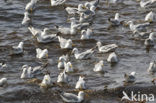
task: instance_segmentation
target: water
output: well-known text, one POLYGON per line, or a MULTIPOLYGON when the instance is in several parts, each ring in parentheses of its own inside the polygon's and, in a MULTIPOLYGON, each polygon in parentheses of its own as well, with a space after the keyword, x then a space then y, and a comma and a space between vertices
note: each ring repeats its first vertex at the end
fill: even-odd
MULTIPOLYGON (((98 91, 97 94, 91 93, 93 92, 88 92, 85 103, 93 103, 97 102, 102 103, 119 103, 122 93, 121 91, 125 89, 125 87, 118 89, 113 92, 106 93, 102 91, 106 85, 110 88, 122 87, 124 79, 124 73, 129 73, 135 71, 138 73, 136 77, 138 85, 131 86, 138 89, 140 84, 146 92, 150 87, 152 92, 154 92, 155 88, 151 82, 151 80, 156 76, 151 75, 146 72, 150 62, 156 59, 156 48, 151 49, 148 54, 145 49, 143 40, 136 40, 132 39, 132 34, 128 28, 120 26, 120 27, 108 29, 108 23, 107 21, 108 17, 113 17, 116 12, 120 12, 122 20, 144 20, 145 15, 151 10, 155 10, 156 8, 153 8, 144 10, 140 9, 139 3, 134 0, 126 0, 123 4, 106 6, 106 1, 101 0, 92 27, 95 33, 92 37, 96 40, 80 41, 80 33, 73 37, 67 36, 63 36, 66 38, 71 38, 78 49, 82 51, 89 49, 95 46, 96 41, 100 40, 103 45, 106 44, 116 43, 119 47, 117 50, 117 53, 120 59, 119 63, 112 68, 106 61, 109 53, 101 54, 97 53, 93 59, 89 60, 76 60, 71 56, 71 61, 75 69, 79 71, 69 76, 71 77, 69 84, 70 88, 68 86, 60 87, 56 86, 43 92, 37 84, 27 83, 28 80, 24 80, 20 79, 22 65, 27 64, 31 66, 37 66, 41 65, 35 57, 36 53, 35 49, 38 47, 42 49, 48 48, 49 54, 49 58, 52 62, 47 68, 51 73, 51 77, 54 83, 55 82, 60 71, 57 68, 57 63, 58 57, 62 55, 71 52, 67 50, 60 50, 58 42, 44 45, 42 44, 38 44, 29 31, 26 26, 22 26, 21 22, 23 18, 24 8, 26 4, 30 0, 7 0, 7 2, 1 0, 0 3, 0 61, 4 61, 8 64, 8 68, 2 73, 0 73, 0 78, 4 77, 8 78, 8 86, 0 89, 0 103, 63 103, 59 96, 61 90, 62 91, 73 92, 75 84, 78 79, 79 75, 85 75, 87 84, 89 90, 94 90, 98 91), (24 48, 25 52, 23 56, 9 56, 9 51, 11 46, 16 45, 21 41, 24 41, 24 48), (93 72, 94 64, 103 59, 106 70, 108 70, 108 73, 104 75, 93 72)), ((32 18, 32 23, 34 27, 42 29, 46 27, 50 28, 52 33, 57 33, 54 30, 54 25, 67 25, 67 18, 69 17, 63 8, 64 7, 58 7, 54 8, 50 6, 50 2, 47 0, 40 0, 36 8, 37 8, 32 18)), ((83 3, 87 0, 69 0, 66 4, 66 6, 71 6, 76 7, 80 2, 83 3)), ((156 23, 153 23, 150 27, 155 31, 156 23)), ((42 81, 43 75, 38 77, 42 81)))

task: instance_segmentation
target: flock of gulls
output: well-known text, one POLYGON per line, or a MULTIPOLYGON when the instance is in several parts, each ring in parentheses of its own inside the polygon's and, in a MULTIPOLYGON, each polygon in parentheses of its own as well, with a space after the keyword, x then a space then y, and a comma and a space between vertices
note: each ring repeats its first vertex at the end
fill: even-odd
MULTIPOLYGON (((22 25, 27 25, 29 30, 33 37, 35 37, 38 43, 42 43, 48 45, 48 43, 55 41, 58 41, 60 44, 60 48, 63 49, 72 49, 71 55, 72 54, 73 54, 76 60, 84 60, 91 59, 94 54, 95 56, 95 50, 97 49, 99 53, 110 53, 107 59, 107 62, 111 64, 115 64, 119 62, 119 60, 118 56, 115 51, 118 47, 118 45, 116 44, 112 44, 104 45, 99 41, 98 40, 94 47, 88 50, 81 52, 75 47, 72 41, 72 39, 66 39, 60 36, 63 35, 70 35, 74 36, 75 35, 80 31, 81 35, 80 39, 83 40, 92 39, 92 35, 94 35, 94 33, 91 27, 91 22, 95 17, 97 9, 100 3, 100 0, 85 2, 84 4, 80 4, 76 7, 66 7, 65 10, 66 11, 68 15, 74 15, 69 20, 71 24, 69 27, 55 25, 55 29, 59 32, 55 34, 49 34, 49 28, 44 28, 44 30, 41 30, 36 28, 32 26, 31 25, 32 14, 35 9, 36 5, 39 0, 32 0, 26 5, 25 10, 24 17, 22 23, 22 25), (76 20, 75 16, 79 16, 79 20, 76 20)), ((140 38, 144 38, 144 45, 147 47, 153 47, 155 43, 154 42, 154 37, 156 34, 154 31, 147 31, 147 29, 150 25, 152 23, 156 21, 156 17, 155 13, 151 10, 146 16, 143 23, 137 24, 134 23, 134 21, 122 21, 120 18, 120 14, 116 13, 114 18, 108 18, 108 21, 111 27, 117 27, 121 25, 128 26, 132 33, 133 34, 138 34, 140 38)), ((57 83, 68 83, 68 77, 69 73, 74 73, 74 68, 73 70, 72 64, 70 60, 70 55, 63 55, 59 57, 58 64, 57 66, 60 71, 60 75, 59 73, 57 80, 57 83)), ((75 89, 79 89, 78 95, 77 95, 70 93, 64 93, 60 94, 60 96, 64 102, 82 102, 84 99, 85 94, 84 90, 88 88, 86 86, 85 77, 83 76, 79 76, 79 79, 75 85, 75 89)), ((45 66, 41 66, 33 67, 27 65, 23 65, 22 68, 22 73, 20 77, 22 79, 33 78, 41 73, 45 66)), ((43 50, 39 48, 36 48, 36 58, 42 61, 48 59, 48 49, 43 50)), ((40 84, 41 87, 46 88, 51 87, 53 84, 51 80, 50 73, 46 73, 41 83, 40 84)), ((104 66, 104 62, 103 60, 99 60, 99 62, 95 64, 93 71, 99 73, 107 73, 104 66)), ((12 55, 16 55, 23 54, 24 52, 23 48, 24 44, 24 42, 20 42, 17 46, 13 46, 12 49, 12 55)), ((130 83, 134 83, 136 80, 136 72, 133 71, 129 74, 124 74, 125 82, 130 83)), ((147 0, 145 1, 141 0, 140 3, 140 7, 143 8, 150 8, 155 2, 156 4, 156 0, 147 0)), ((63 6, 66 2, 66 0, 51 0, 51 6, 54 7, 59 6, 63 6)), ((148 72, 152 73, 156 72, 156 61, 151 61, 147 70, 148 72)), ((112 4, 124 3, 122 2, 125 0, 108 0, 107 3, 112 4)), ((7 82, 7 78, 1 78, 0 81, 0 86, 4 86, 7 82)), ((5 63, 0 63, 0 71, 3 71, 7 66, 5 63)))

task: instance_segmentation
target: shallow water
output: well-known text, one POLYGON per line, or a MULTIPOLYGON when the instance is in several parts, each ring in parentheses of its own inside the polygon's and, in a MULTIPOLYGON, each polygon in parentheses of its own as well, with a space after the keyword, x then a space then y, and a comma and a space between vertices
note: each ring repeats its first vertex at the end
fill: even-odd
MULTIPOLYGON (((49 59, 53 62, 46 68, 50 71, 52 79, 55 82, 60 71, 57 68, 57 63, 58 57, 64 54, 69 53, 69 50, 61 50, 59 47, 59 43, 57 42, 44 45, 42 44, 38 44, 29 31, 26 26, 22 26, 21 22, 23 18, 24 8, 26 4, 30 0, 7 0, 7 2, 0 0, 0 61, 5 61, 8 66, 4 73, 0 73, 0 78, 4 77, 8 78, 8 86, 0 88, 0 103, 62 103, 62 101, 58 95, 59 93, 56 91, 72 91, 74 87, 79 75, 85 75, 88 88, 92 90, 102 91, 106 85, 110 88, 115 88, 123 85, 124 78, 124 73, 129 73, 133 71, 137 71, 137 81, 135 82, 145 85, 145 89, 147 84, 152 85, 151 81, 155 75, 150 75, 146 72, 150 62, 156 59, 156 48, 151 49, 149 53, 146 52, 144 45, 142 40, 136 40, 132 39, 132 35, 131 31, 127 28, 122 26, 116 28, 112 28, 108 29, 108 23, 107 21, 108 17, 113 17, 116 12, 120 12, 122 20, 144 20, 145 15, 151 10, 156 10, 156 8, 153 8, 144 10, 140 9, 139 3, 134 0, 125 0, 124 4, 114 5, 107 6, 104 0, 100 0, 100 4, 93 22, 92 29, 93 27, 94 33, 93 38, 96 40, 80 41, 80 36, 78 33, 76 37, 64 36, 66 38, 72 38, 77 48, 81 51, 86 50, 95 46, 96 41, 100 40, 103 45, 106 44, 116 43, 119 47, 117 50, 117 54, 119 55, 120 61, 118 64, 112 67, 106 62, 109 53, 103 54, 96 53, 94 58, 90 60, 76 60, 71 56, 71 61, 75 69, 78 69, 78 72, 70 75, 70 83, 69 81, 70 88, 66 87, 55 87, 50 89, 46 91, 41 91, 38 85, 25 83, 27 80, 20 79, 21 69, 22 65, 27 64, 32 66, 36 66, 41 65, 35 57, 36 53, 34 49, 38 47, 43 49, 47 48, 49 52, 49 59), (16 45, 21 41, 24 41, 24 48, 25 52, 23 56, 9 56, 11 46, 16 45), (99 74, 93 72, 94 64, 103 58, 105 67, 108 72, 104 75, 99 74)), ((40 0, 37 5, 37 8, 32 18, 32 23, 34 27, 42 29, 46 27, 50 28, 52 33, 57 33, 54 30, 54 25, 67 25, 67 18, 69 17, 63 8, 64 7, 59 7, 55 8, 51 7, 49 0, 40 0)), ((92 95, 87 99, 86 103, 119 103, 120 101, 118 94, 113 96, 106 95, 102 95, 98 94, 101 96, 92 95)), ((68 0, 65 6, 77 6, 80 2, 83 3, 87 0, 68 0)), ((152 23, 149 29, 156 31, 156 23, 152 23)), ((42 80, 43 75, 37 77, 42 80)))

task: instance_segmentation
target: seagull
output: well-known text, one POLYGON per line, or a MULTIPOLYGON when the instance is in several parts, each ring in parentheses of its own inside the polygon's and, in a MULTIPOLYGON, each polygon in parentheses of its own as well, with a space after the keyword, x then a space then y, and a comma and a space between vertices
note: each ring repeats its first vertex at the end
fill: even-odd
POLYGON ((33 77, 32 74, 32 67, 30 67, 27 65, 23 65, 22 67, 22 71, 23 70, 20 78, 23 79, 32 78, 33 77))
POLYGON ((118 62, 118 58, 115 52, 114 52, 110 54, 109 55, 107 59, 107 62, 112 63, 117 63, 118 62))
POLYGON ((68 27, 56 26, 58 25, 55 26, 58 31, 62 34, 67 35, 73 35, 77 34, 77 28, 74 26, 68 27))
POLYGON ((83 101, 84 99, 84 92, 83 91, 79 91, 78 96, 74 94, 70 93, 64 93, 60 95, 64 102, 71 103, 79 103, 83 101))
POLYGON ((68 76, 64 70, 63 72, 59 74, 57 79, 57 83, 67 83, 68 81, 68 76))
POLYGON ((146 38, 144 43, 146 47, 150 47, 154 46, 154 37, 155 33, 153 32, 151 33, 150 33, 149 37, 147 39, 146 38))
POLYGON ((108 20, 111 26, 118 26, 122 23, 121 22, 119 18, 119 13, 116 13, 114 18, 109 18, 108 20))
POLYGON ((95 72, 104 72, 104 61, 102 60, 100 61, 98 62, 100 63, 95 64, 95 66, 93 70, 95 72))
POLYGON ((155 13, 151 11, 151 12, 148 13, 145 18, 145 21, 150 22, 156 21, 155 20, 156 16, 155 18, 155 13))
POLYGON ((75 89, 82 89, 80 90, 84 89, 82 90, 86 89, 86 83, 84 79, 85 79, 85 77, 79 76, 79 79, 76 84, 75 89))
POLYGON ((74 27, 78 30, 80 30, 89 26, 91 24, 89 23, 77 23, 75 17, 73 17, 68 20, 71 21, 71 27, 74 27))
POLYGON ((146 31, 146 27, 150 25, 149 23, 146 23, 134 25, 133 21, 130 21, 128 22, 129 26, 130 29, 133 33, 146 31))
POLYGON ((52 86, 52 83, 51 78, 49 74, 46 74, 43 79, 40 85, 42 87, 47 87, 52 86))
POLYGON ((148 69, 146 70, 150 73, 155 73, 156 71, 156 61, 152 61, 154 62, 151 62, 148 69))
POLYGON ((141 8, 145 8, 149 7, 156 2, 156 0, 146 0, 148 1, 141 0, 140 2, 140 6, 141 8))
POLYGON ((5 86, 3 85, 7 84, 7 78, 1 78, 0 81, 0 87, 5 86))
POLYGON ((79 14, 81 12, 85 11, 85 8, 83 4, 79 4, 78 7, 79 8, 69 7, 65 8, 66 12, 70 15, 71 15, 74 14, 72 15, 79 14))
POLYGON ((14 55, 23 54, 24 51, 23 48, 24 43, 22 42, 21 42, 17 45, 19 46, 13 46, 12 49, 12 53, 10 54, 14 55))
POLYGON ((93 19, 91 16, 87 15, 86 16, 83 12, 81 13, 80 14, 79 22, 82 23, 88 22, 92 22, 92 18, 93 19))
POLYGON ((0 72, 5 68, 8 66, 3 62, 1 62, 0 65, 0 72))
POLYGON ((67 0, 51 0, 51 6, 57 6, 64 5, 66 1, 67 0))
POLYGON ((32 12, 35 8, 35 6, 38 1, 39 0, 32 0, 26 5, 25 10, 27 11, 31 11, 32 12))
POLYGON ((61 49, 71 49, 73 44, 71 39, 65 39, 62 37, 58 36, 58 41, 59 39, 61 49))
POLYGON ((118 46, 115 44, 110 44, 103 46, 102 47, 102 43, 100 41, 96 43, 97 46, 100 53, 114 52, 115 50, 118 46))
POLYGON ((75 59, 81 59, 79 60, 84 59, 88 59, 92 57, 94 52, 93 49, 90 49, 84 52, 80 53, 79 52, 77 48, 74 48, 72 51, 73 55, 74 53, 75 59))
POLYGON ((55 41, 57 38, 57 34, 53 34, 47 35, 43 34, 45 35, 38 33, 34 36, 37 38, 37 42, 42 43, 49 43, 55 41))
POLYGON ((81 33, 81 40, 90 39, 92 34, 93 34, 93 33, 92 29, 88 28, 87 30, 82 30, 81 33))
POLYGON ((58 64, 57 68, 58 66, 58 69, 64 69, 64 62, 67 62, 69 59, 68 55, 61 55, 63 56, 59 57, 58 64))
POLYGON ((30 23, 31 22, 31 18, 28 16, 31 15, 27 12, 25 12, 24 15, 24 17, 21 24, 24 25, 26 25, 30 23))
POLYGON ((42 50, 39 48, 37 48, 36 51, 36 58, 41 59, 49 58, 48 57, 48 50, 46 49, 42 50))
POLYGON ((72 65, 72 63, 70 62, 66 62, 68 63, 64 62, 65 69, 64 69, 66 73, 70 73, 74 71, 72 65))
POLYGON ((131 72, 130 75, 126 74, 124 75, 125 81, 125 82, 130 83, 132 83, 136 81, 136 80, 135 76, 136 72, 131 72))

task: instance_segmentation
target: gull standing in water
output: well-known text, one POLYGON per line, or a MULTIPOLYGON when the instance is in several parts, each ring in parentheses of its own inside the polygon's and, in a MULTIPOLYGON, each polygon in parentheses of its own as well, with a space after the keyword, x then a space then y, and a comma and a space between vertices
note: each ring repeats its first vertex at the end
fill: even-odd
POLYGON ((44 28, 44 30, 43 31, 38 29, 36 29, 33 27, 28 27, 28 29, 29 29, 33 36, 37 38, 37 42, 42 43, 49 43, 55 41, 57 38, 57 34, 48 34, 47 30, 48 32, 49 29, 48 28, 44 28))
POLYGON ((118 62, 118 58, 115 52, 114 52, 110 54, 109 55, 107 59, 107 62, 112 63, 117 63, 118 62))
POLYGON ((77 28, 75 26, 67 27, 57 26, 56 24, 56 28, 61 34, 68 35, 73 35, 77 34, 77 28))
POLYGON ((64 62, 65 69, 64 67, 65 72, 70 73, 72 73, 74 71, 73 68, 72 63, 70 62, 66 62, 68 63, 64 62))
POLYGON ((57 83, 68 83, 68 76, 64 70, 63 72, 59 74, 57 79, 57 83))
POLYGON ((32 75, 32 68, 27 65, 23 65, 22 67, 22 71, 23 70, 20 78, 23 79, 30 78, 34 77, 32 75))
POLYGON ((0 81, 0 87, 5 86, 3 85, 7 84, 7 78, 1 78, 0 81))
POLYGON ((85 52, 79 53, 78 49, 76 48, 75 47, 72 51, 73 55, 74 53, 75 59, 81 59, 79 60, 84 59, 89 59, 93 56, 94 50, 92 49, 86 50, 85 52))
POLYGON ((68 62, 69 58, 68 55, 61 55, 63 56, 59 57, 58 63, 58 67, 57 65, 58 69, 64 69, 64 65, 66 65, 63 63, 68 62))
POLYGON ((0 72, 4 70, 4 68, 8 67, 7 66, 4 62, 1 62, 0 65, 0 72))
POLYGON ((93 33, 92 29, 88 28, 87 30, 82 30, 81 33, 81 39, 80 37, 81 40, 90 39, 92 34, 93 34, 93 33))
POLYGON ((109 44, 104 46, 103 47, 101 42, 97 42, 97 44, 96 44, 100 53, 114 52, 118 46, 115 44, 109 44))
POLYGON ((132 83, 136 81, 136 76, 135 78, 136 72, 131 72, 130 75, 126 74, 124 75, 125 81, 125 82, 130 83, 132 83))
POLYGON ((71 15, 74 14, 72 15, 79 14, 84 11, 85 11, 85 8, 83 4, 79 4, 78 7, 79 8, 69 7, 65 8, 66 12, 71 15))
POLYGON ((85 95, 83 91, 79 91, 78 96, 74 94, 70 93, 64 93, 60 95, 64 102, 71 103, 81 103, 84 99, 84 95, 85 95))
POLYGON ((42 43, 49 43, 54 41, 58 38, 57 35, 57 34, 43 35, 40 33, 38 33, 34 36, 37 38, 37 42, 42 43))
POLYGON ((78 89, 82 90, 86 89, 86 83, 84 79, 85 79, 85 77, 79 76, 79 79, 76 84, 75 89, 78 89))
POLYGON ((39 48, 37 48, 36 51, 36 58, 41 59, 49 58, 48 57, 48 50, 46 49, 42 50, 39 48))
POLYGON ((146 31, 146 27, 150 25, 149 23, 146 23, 134 25, 133 21, 128 21, 129 27, 130 29, 133 33, 142 32, 146 31))
POLYGON ((154 62, 151 62, 148 69, 146 70, 150 73, 155 73, 156 71, 156 61, 152 61, 154 62))
POLYGON ((146 0, 148 1, 141 0, 140 2, 140 6, 141 8, 145 8, 149 7, 156 2, 156 0, 146 0))
POLYGON ((145 42, 144 43, 146 47, 150 47, 154 46, 154 37, 155 33, 153 31, 151 34, 150 32, 149 38, 145 39, 145 42))
POLYGON ((104 61, 102 60, 100 61, 98 62, 100 63, 95 64, 95 66, 93 70, 95 72, 100 72, 104 73, 105 72, 104 69, 104 61))
POLYGON ((59 39, 61 49, 71 49, 73 44, 71 39, 65 39, 62 37, 58 36, 58 41, 59 39))
POLYGON ((51 6, 57 6, 64 5, 66 1, 67 0, 51 0, 51 6))
POLYGON ((119 13, 116 13, 114 18, 109 18, 108 20, 111 26, 117 26, 121 25, 121 22, 119 18, 119 13))
POLYGON ((28 16, 30 15, 27 11, 24 13, 24 17, 21 24, 24 25, 26 25, 30 23, 31 21, 30 17, 28 16))
POLYGON ((145 18, 145 21, 150 22, 154 22, 156 18, 156 17, 155 13, 151 11, 151 12, 148 13, 145 18))
POLYGON ((25 10, 27 11, 31 11, 32 12, 35 8, 35 6, 38 1, 39 0, 32 0, 26 5, 25 10))
POLYGON ((52 83, 51 78, 49 74, 46 74, 43 79, 40 85, 42 87, 48 87, 52 86, 52 83))
POLYGON ((21 42, 17 45, 19 46, 13 46, 12 49, 11 53, 12 52, 11 54, 14 55, 23 54, 23 50, 24 52, 23 47, 24 43, 22 42, 21 42))

